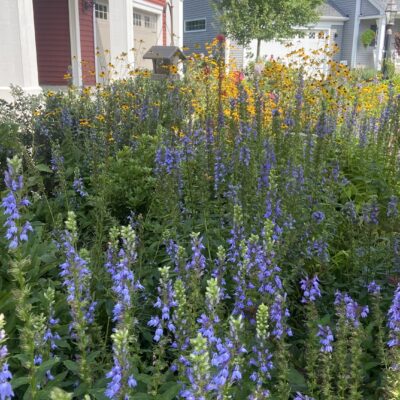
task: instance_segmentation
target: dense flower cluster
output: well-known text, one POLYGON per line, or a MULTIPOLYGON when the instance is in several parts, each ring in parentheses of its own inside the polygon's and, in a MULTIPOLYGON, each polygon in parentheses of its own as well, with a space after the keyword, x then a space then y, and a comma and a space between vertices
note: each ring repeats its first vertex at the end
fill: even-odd
POLYGON ((9 193, 2 199, 2 206, 7 217, 6 221, 4 225, 7 229, 5 237, 9 242, 9 248, 13 249, 17 248, 20 242, 28 240, 28 231, 34 231, 29 221, 22 223, 21 220, 21 209, 30 205, 30 201, 22 195, 23 185, 23 175, 21 174, 22 162, 17 156, 12 159, 8 159, 8 169, 5 173, 5 177, 4 181, 9 193))
POLYGON ((346 293, 342 293, 337 290, 335 300, 335 305, 338 307, 339 313, 343 313, 347 321, 357 327, 360 325, 360 318, 366 318, 369 312, 369 306, 361 306, 346 293))
POLYGON ((97 302, 93 301, 90 293, 91 273, 87 262, 78 252, 76 248, 77 238, 77 232, 76 221, 74 213, 70 212, 66 224, 67 229, 64 232, 63 237, 62 246, 66 259, 60 266, 61 271, 60 275, 63 279, 63 285, 67 291, 67 301, 70 305, 73 322, 72 321, 71 328, 75 329, 79 327, 83 329, 82 322, 86 325, 91 325, 94 321, 94 313, 97 302))
POLYGON ((303 297, 301 301, 303 303, 313 302, 319 297, 321 297, 321 293, 319 287, 319 281, 317 275, 312 278, 306 277, 300 281, 301 287, 303 291, 303 297))
POLYGON ((322 347, 321 348, 321 352, 331 353, 333 351, 332 342, 334 341, 334 337, 332 333, 331 328, 327 326, 318 325, 319 329, 317 335, 320 339, 319 341, 322 347))

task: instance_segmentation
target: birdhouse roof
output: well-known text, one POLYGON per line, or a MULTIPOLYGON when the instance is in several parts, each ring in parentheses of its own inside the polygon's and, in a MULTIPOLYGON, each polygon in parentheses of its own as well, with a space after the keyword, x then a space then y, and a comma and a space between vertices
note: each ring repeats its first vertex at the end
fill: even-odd
POLYGON ((175 56, 179 56, 178 57, 183 60, 186 58, 178 46, 153 46, 144 54, 143 59, 171 59, 175 56))

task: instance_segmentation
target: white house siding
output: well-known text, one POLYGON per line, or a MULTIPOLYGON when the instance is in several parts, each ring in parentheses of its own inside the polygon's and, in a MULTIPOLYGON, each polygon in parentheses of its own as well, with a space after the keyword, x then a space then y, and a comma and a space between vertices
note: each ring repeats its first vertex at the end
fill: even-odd
POLYGON ((229 58, 234 60, 235 65, 237 69, 242 69, 244 64, 244 55, 243 46, 239 45, 239 44, 232 40, 231 40, 229 44, 230 48, 229 53, 229 58))
POLYGON ((38 82, 38 76, 35 35, 33 8, 32 1, 26 0, 1 0, 0 25, 0 98, 8 100, 12 100, 9 87, 10 84, 19 85, 28 92, 33 94, 41 92, 38 82))

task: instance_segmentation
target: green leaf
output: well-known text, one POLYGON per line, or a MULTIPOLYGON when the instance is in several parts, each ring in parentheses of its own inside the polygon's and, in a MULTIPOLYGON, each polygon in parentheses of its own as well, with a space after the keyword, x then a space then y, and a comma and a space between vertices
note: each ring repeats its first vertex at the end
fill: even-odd
POLYGON ((17 378, 11 380, 11 384, 13 389, 16 389, 21 386, 29 383, 30 379, 29 377, 25 376, 17 378))
POLYGON ((146 393, 139 393, 135 394, 132 398, 134 400, 148 400, 152 399, 152 396, 151 396, 146 393))
POLYGON ((145 385, 151 385, 151 383, 152 381, 150 376, 144 374, 140 374, 136 377, 137 381, 147 384, 145 385))
POLYGON ((41 172, 51 173, 53 172, 47 165, 43 164, 37 164, 36 167, 37 170, 41 172))
POLYGON ((162 390, 166 385, 168 387, 162 394, 158 396, 160 400, 170 400, 175 399, 179 392, 182 386, 177 383, 173 382, 169 382, 168 384, 162 386, 162 390))
POLYGON ((304 377, 300 372, 295 369, 291 368, 289 372, 288 377, 290 383, 296 390, 301 388, 305 388, 306 386, 305 378, 304 377))
POLYGON ((368 363, 363 364, 363 368, 366 372, 367 371, 376 367, 380 365, 380 363, 376 361, 369 361, 371 362, 366 362, 368 363))
POLYGON ((69 370, 75 374, 78 374, 79 372, 79 365, 76 363, 70 360, 65 360, 63 363, 69 370))
POLYGON ((40 380, 45 374, 50 369, 59 362, 59 360, 56 356, 55 358, 48 360, 44 362, 37 368, 36 373, 37 379, 40 380))
POLYGON ((96 400, 106 400, 109 398, 104 394, 105 388, 96 388, 98 389, 93 389, 89 390, 89 394, 93 396, 96 400))

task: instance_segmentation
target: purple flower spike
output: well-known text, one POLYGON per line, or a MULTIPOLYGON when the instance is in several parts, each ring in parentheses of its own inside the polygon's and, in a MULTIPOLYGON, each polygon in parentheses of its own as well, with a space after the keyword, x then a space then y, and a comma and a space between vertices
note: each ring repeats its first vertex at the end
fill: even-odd
POLYGON ((388 346, 392 348, 392 347, 396 347, 400 346, 400 283, 395 292, 393 300, 390 308, 388 314, 388 326, 390 331, 389 333, 390 339, 388 342, 388 346))
POLYGON ((320 339, 320 343, 322 346, 320 350, 322 352, 327 353, 331 353, 333 350, 332 343, 334 339, 330 326, 326 326, 318 325, 319 329, 317 335, 320 339))
POLYGON ((311 303, 315 301, 318 297, 321 297, 321 293, 319 287, 319 280, 317 276, 315 276, 312 278, 306 277, 300 281, 301 287, 303 291, 303 297, 301 301, 303 303, 311 303))
POLYGON ((381 287, 374 281, 373 281, 369 283, 367 288, 368 292, 369 293, 376 296, 380 294, 381 291, 381 287))
POLYGON ((5 173, 5 177, 4 181, 8 190, 7 195, 2 200, 1 206, 3 207, 4 213, 7 217, 4 227, 8 228, 4 237, 9 241, 9 249, 16 249, 22 241, 28 241, 28 232, 32 232, 33 228, 29 222, 25 222, 22 227, 20 222, 21 216, 21 209, 30 205, 30 201, 26 198, 22 198, 23 182, 23 176, 19 174, 22 167, 21 160, 17 156, 8 161, 8 169, 5 173))

